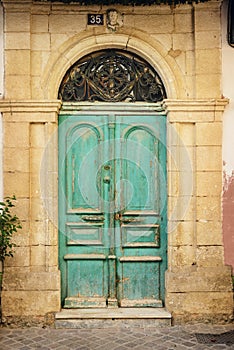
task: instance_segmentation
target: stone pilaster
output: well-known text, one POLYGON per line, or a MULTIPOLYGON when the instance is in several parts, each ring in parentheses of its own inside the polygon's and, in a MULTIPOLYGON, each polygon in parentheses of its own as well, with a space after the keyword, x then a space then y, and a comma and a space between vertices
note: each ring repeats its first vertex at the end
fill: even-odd
POLYGON ((219 100, 165 101, 165 105, 168 115, 168 231, 168 270, 166 276, 166 305, 177 321, 200 321, 209 320, 214 321, 229 320, 232 315, 233 298, 232 294, 231 271, 224 263, 222 233, 221 197, 222 187, 222 116, 224 108, 228 101, 224 99, 219 100))
POLYGON ((11 101, 1 100, 0 107, 3 117, 4 149, 4 196, 15 194, 17 198, 16 211, 23 225, 23 229, 18 231, 14 237, 16 244, 14 259, 6 259, 2 298, 2 309, 4 318, 13 315, 18 317, 35 316, 43 316, 48 313, 59 311, 60 307, 60 274, 58 268, 58 243, 57 220, 57 117, 60 106, 60 101, 11 101))

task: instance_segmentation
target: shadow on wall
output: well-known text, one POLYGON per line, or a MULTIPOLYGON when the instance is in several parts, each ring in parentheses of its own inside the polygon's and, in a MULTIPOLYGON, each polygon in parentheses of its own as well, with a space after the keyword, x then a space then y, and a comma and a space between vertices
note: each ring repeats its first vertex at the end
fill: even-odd
POLYGON ((234 171, 233 171, 231 176, 230 176, 225 173, 224 172, 224 177, 223 200, 223 236, 224 242, 225 260, 225 264, 230 265, 232 266, 232 270, 234 275, 234 253, 233 255, 234 249, 234 171))

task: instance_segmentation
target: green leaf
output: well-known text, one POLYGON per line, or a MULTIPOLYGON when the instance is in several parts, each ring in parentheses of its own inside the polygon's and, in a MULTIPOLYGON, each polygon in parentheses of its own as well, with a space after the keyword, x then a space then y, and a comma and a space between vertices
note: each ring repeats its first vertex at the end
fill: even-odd
POLYGON ((5 202, 0 202, 0 261, 4 261, 5 257, 8 256, 13 257, 13 252, 14 254, 13 248, 16 247, 16 244, 12 242, 12 236, 14 232, 17 232, 17 230, 22 228, 22 226, 20 221, 17 215, 11 212, 12 208, 16 205, 12 202, 16 200, 15 194, 11 197, 7 197, 5 198, 5 202))

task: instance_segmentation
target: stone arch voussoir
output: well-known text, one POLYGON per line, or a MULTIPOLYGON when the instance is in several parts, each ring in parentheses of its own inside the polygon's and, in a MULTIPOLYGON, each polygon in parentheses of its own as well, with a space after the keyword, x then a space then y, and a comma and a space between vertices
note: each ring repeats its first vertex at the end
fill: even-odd
POLYGON ((82 57, 94 51, 111 48, 116 48, 129 51, 138 55, 145 59, 158 73, 162 80, 166 90, 168 98, 173 99, 184 98, 184 79, 182 73, 174 59, 168 55, 167 50, 157 41, 145 34, 134 30, 134 31, 129 32, 109 34, 101 32, 95 31, 78 34, 67 41, 58 49, 52 53, 49 60, 43 75, 41 83, 45 99, 56 99, 57 97, 60 84, 67 70, 77 61, 82 57))

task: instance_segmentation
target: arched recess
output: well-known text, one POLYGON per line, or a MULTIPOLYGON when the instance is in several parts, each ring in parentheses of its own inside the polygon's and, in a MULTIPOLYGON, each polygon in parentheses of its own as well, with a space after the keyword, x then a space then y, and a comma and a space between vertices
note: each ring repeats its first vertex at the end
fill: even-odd
POLYGON ((68 40, 58 49, 52 53, 50 59, 42 76, 42 89, 45 99, 57 99, 59 87, 64 76, 71 66, 77 61, 86 55, 95 51, 114 48, 128 51, 136 54, 148 62, 160 76, 167 92, 168 99, 176 99, 185 98, 184 91, 184 80, 183 75, 174 59, 169 55, 167 50, 158 41, 139 31, 125 30, 125 33, 113 34, 108 34, 104 32, 96 30, 83 33, 78 34, 68 40))
POLYGON ((92 102, 96 101, 113 103, 118 102, 147 102, 151 103, 162 102, 167 96, 162 80, 156 71, 144 60, 135 54, 130 53, 123 50, 109 49, 94 52, 84 57, 72 66, 65 75, 60 86, 58 97, 64 102, 83 102, 88 101, 92 102))

